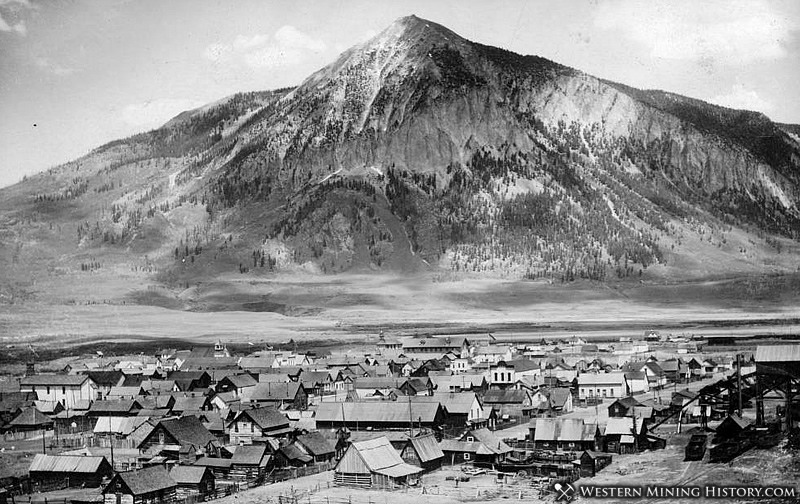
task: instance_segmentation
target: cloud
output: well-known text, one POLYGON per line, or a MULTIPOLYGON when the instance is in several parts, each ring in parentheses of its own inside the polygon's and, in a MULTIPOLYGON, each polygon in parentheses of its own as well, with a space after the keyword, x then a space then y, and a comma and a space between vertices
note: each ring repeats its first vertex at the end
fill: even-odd
POLYGON ((122 120, 127 124, 138 128, 147 129, 158 127, 162 125, 180 113, 184 111, 193 109, 203 105, 203 102, 186 99, 157 99, 140 103, 130 104, 124 107, 122 111, 122 120))
POLYGON ((286 67, 296 65, 303 62, 309 55, 321 53, 327 50, 327 46, 322 40, 316 39, 292 26, 286 25, 277 30, 274 36, 259 34, 249 36, 239 35, 230 43, 217 42, 207 46, 202 55, 207 59, 218 64, 235 64, 244 65, 253 69, 286 67))
POLYGON ((57 76, 67 76, 73 74, 76 70, 73 68, 64 66, 47 58, 43 57, 38 57, 35 61, 35 65, 42 70, 46 72, 51 73, 57 76))
POLYGON ((604 30, 618 30, 628 39, 638 43, 644 47, 656 58, 697 61, 705 66, 716 63, 742 65, 761 60, 779 59, 789 55, 785 45, 800 27, 796 20, 776 9, 774 4, 764 0, 734 0, 710 2, 676 2, 668 0, 650 0, 646 2, 605 2, 600 4, 594 22, 597 27, 604 30))
POLYGON ((730 108, 762 112, 767 113, 773 110, 773 105, 768 101, 760 97, 757 92, 746 88, 743 84, 735 84, 729 93, 716 96, 710 100, 713 103, 730 108))

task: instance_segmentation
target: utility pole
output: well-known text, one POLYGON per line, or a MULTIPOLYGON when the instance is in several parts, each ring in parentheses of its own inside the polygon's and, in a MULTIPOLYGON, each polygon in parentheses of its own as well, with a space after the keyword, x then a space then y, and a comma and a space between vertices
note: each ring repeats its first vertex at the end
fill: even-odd
POLYGON ((741 418, 742 414, 742 392, 741 369, 741 354, 736 353, 737 373, 737 380, 738 402, 738 414, 741 418))

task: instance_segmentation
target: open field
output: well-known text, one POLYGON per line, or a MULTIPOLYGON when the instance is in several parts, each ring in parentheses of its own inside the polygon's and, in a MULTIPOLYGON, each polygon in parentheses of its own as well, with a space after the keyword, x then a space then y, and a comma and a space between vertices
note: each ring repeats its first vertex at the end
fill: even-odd
POLYGON ((213 283, 199 284, 178 292, 160 288, 143 289, 141 281, 115 287, 97 278, 97 283, 105 286, 101 292, 76 284, 72 298, 61 297, 46 284, 37 285, 37 295, 29 301, 0 305, 0 344, 15 345, 24 342, 45 346, 51 343, 75 345, 101 341, 157 342, 161 340, 181 340, 200 343, 222 338, 231 343, 273 343, 335 339, 342 342, 363 342, 383 331, 389 335, 424 333, 492 333, 501 340, 517 341, 533 338, 579 335, 591 339, 615 339, 621 336, 637 336, 652 328, 668 333, 709 336, 800 335, 800 287, 797 277, 732 279, 678 284, 621 284, 610 286, 578 282, 572 285, 466 278, 459 281, 437 282, 427 276, 353 275, 280 275, 274 278, 225 278, 213 283), (79 293, 100 292, 102 297, 79 300, 79 293))

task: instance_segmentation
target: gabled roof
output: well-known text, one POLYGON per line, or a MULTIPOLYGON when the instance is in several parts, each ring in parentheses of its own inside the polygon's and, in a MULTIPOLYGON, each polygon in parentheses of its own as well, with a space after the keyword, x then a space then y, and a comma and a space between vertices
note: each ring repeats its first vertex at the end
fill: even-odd
POLYGON ((299 461, 302 463, 306 464, 314 460, 313 458, 303 452, 293 443, 282 447, 279 450, 287 460, 294 461, 299 461))
POLYGON ((306 448, 312 455, 317 456, 330 454, 335 452, 335 448, 324 435, 318 432, 314 432, 306 434, 297 437, 297 442, 306 448))
POLYGON ((185 417, 161 420, 156 427, 160 426, 181 444, 191 444, 197 446, 205 446, 209 443, 216 441, 216 437, 208 431, 197 417, 193 416, 183 416, 185 417))
POLYGON ((106 397, 135 397, 144 395, 144 389, 140 386, 116 386, 112 387, 106 397))
POLYGON ((228 376, 219 381, 229 381, 233 386, 237 388, 241 388, 254 386, 259 382, 251 375, 246 373, 242 374, 228 376))
POLYGON ((111 467, 103 456, 62 455, 54 455, 36 454, 29 469, 29 472, 55 472, 68 473, 95 474, 100 470, 104 462, 108 467, 108 472, 111 473, 111 467))
POLYGON ((423 463, 443 458, 444 454, 442 450, 439 446, 433 434, 428 434, 411 438, 410 441, 415 451, 423 463))
POLYGON ((228 459, 211 457, 203 457, 195 461, 194 466, 222 468, 226 469, 230 468, 232 459, 228 459))
POLYGON ((404 378, 386 377, 359 377, 354 382, 355 389, 368 390, 377 389, 398 388, 406 381, 404 378))
POLYGON ((302 384, 295 382, 287 382, 285 383, 260 383, 253 387, 248 388, 243 394, 244 396, 252 401, 291 401, 295 399, 302 384))
POLYGON ((20 386, 26 387, 27 386, 80 386, 91 378, 85 375, 70 375, 42 374, 40 375, 34 375, 25 377, 20 379, 20 386))
POLYGON ((235 420, 236 421, 243 416, 247 416, 254 423, 264 430, 267 430, 284 427, 283 428, 289 427, 289 421, 287 417, 277 410, 269 407, 258 408, 240 411, 235 420))
POLYGON ((641 434, 643 426, 643 422, 630 417, 623 417, 613 418, 614 417, 608 419, 605 429, 605 435, 632 435, 634 432, 634 424, 636 428, 636 434, 641 434))
POLYGON ((141 409, 141 405, 135 400, 130 399, 126 400, 99 400, 94 402, 90 408, 90 412, 95 413, 118 412, 129 412, 133 410, 141 409))
POLYGON ((612 372, 610 373, 583 373, 578 377, 579 385, 587 385, 591 386, 602 385, 622 385, 624 382, 624 374, 621 372, 612 372))
POLYGON ((125 375, 119 370, 108 370, 104 371, 89 371, 81 373, 91 378, 97 385, 108 387, 120 385, 125 379, 125 375))
POLYGON ((568 400, 571 396, 571 392, 569 388, 561 387, 556 388, 552 388, 548 390, 550 405, 555 408, 563 408, 568 400))
POLYGON ((164 467, 159 465, 155 465, 147 468, 131 471, 117 473, 106 488, 104 489, 104 493, 114 493, 115 480, 120 479, 134 495, 140 495, 176 487, 176 482, 169 475, 164 467))
POLYGON ((103 433, 113 433, 122 436, 127 436, 140 426, 140 425, 148 421, 146 417, 137 416, 135 417, 98 417, 93 432, 98 434, 103 433))
POLYGON ((169 475, 177 484, 199 484, 209 471, 207 467, 200 466, 194 465, 196 466, 177 465, 170 471, 169 475))
POLYGON ((432 396, 415 396, 411 398, 412 402, 439 402, 450 414, 469 414, 472 407, 476 399, 476 394, 473 392, 451 393, 447 392, 437 392, 432 396))
POLYGON ((317 422, 343 422, 342 414, 344 410, 344 418, 348 423, 353 422, 396 423, 409 422, 411 418, 415 422, 421 421, 427 423, 434 422, 441 407, 438 402, 412 402, 410 406, 406 401, 393 402, 389 401, 383 401, 378 404, 371 402, 365 402, 323 403, 319 404, 316 415, 317 422))
POLYGON ((465 438, 471 435, 481 444, 477 452, 479 454, 501 454, 513 451, 514 450, 493 433, 485 428, 470 430, 464 437, 465 438))
POLYGON ((267 446, 263 444, 255 444, 251 445, 245 445, 237 447, 231 459, 231 465, 247 465, 256 466, 264 464, 268 461, 269 457, 267 453, 267 446))
POLYGON ((597 427, 596 424, 586 424, 583 419, 561 418, 538 418, 531 424, 535 424, 534 441, 550 441, 581 442, 594 441, 597 427))
POLYGON ((405 463, 386 437, 380 437, 375 439, 352 443, 349 450, 355 450, 370 471, 392 477, 400 477, 418 473, 423 470, 405 463))
POLYGON ((528 392, 522 389, 506 389, 504 390, 490 390, 485 393, 483 398, 484 404, 522 404, 529 396, 528 392))

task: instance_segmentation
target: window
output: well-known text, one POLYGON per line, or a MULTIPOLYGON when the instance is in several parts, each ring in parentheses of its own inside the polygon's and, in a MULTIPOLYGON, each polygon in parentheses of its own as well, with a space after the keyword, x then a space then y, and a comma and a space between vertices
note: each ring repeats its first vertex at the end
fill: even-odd
POLYGON ((46 391, 47 394, 49 395, 51 393, 50 386, 47 386, 46 391))
POLYGON ((474 437, 470 436, 467 437, 467 442, 474 442, 474 437))
POLYGON ((609 395, 610 397, 614 397, 614 389, 612 388, 613 389, 609 389, 609 395))
POLYGON ((605 397, 606 397, 607 393, 606 389, 603 389, 602 392, 602 396, 605 397))
POLYGON ((61 390, 62 395, 66 395, 66 390, 65 386, 62 386, 62 392, 61 390))
POLYGON ((234 429, 237 434, 239 431, 239 424, 237 421, 234 425, 234 429))
POLYGON ((470 453, 464 453, 463 455, 463 459, 466 460, 470 460, 470 453))
POLYGON ((159 443, 161 445, 165 444, 165 435, 163 431, 161 433, 160 431, 158 435, 159 443))
POLYGON ((253 433, 254 431, 254 425, 252 422, 250 425, 250 432, 253 433))

